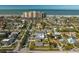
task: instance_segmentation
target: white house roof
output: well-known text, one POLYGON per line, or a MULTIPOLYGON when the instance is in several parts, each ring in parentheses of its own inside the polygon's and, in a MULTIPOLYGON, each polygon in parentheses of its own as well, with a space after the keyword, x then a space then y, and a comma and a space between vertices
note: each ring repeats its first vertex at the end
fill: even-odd
POLYGON ((76 42, 76 38, 72 37, 71 37, 69 38, 68 39, 68 43, 73 44, 76 42))
POLYGON ((1 41, 9 41, 11 39, 4 39, 1 41))
POLYGON ((0 32, 0 35, 2 35, 6 34, 6 32, 0 32))
POLYGON ((36 37, 34 38, 39 39, 44 39, 44 33, 36 33, 36 37))
POLYGON ((10 34, 18 34, 18 32, 13 32, 10 34))
POLYGON ((43 46, 43 43, 41 42, 35 42, 35 46, 43 46))
POLYGON ((65 40, 62 38, 60 39, 58 40, 62 42, 65 40))
POLYGON ((60 35, 62 33, 56 32, 55 31, 54 35, 60 35))

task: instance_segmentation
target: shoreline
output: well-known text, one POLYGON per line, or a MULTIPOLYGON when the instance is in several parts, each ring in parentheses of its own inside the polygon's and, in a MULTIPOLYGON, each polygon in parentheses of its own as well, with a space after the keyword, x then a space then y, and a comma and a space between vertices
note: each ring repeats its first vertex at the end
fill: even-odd
POLYGON ((22 15, 16 14, 0 14, 0 16, 20 16, 22 15))
MULTIPOLYGON (((71 17, 79 17, 79 15, 57 15, 51 14, 53 15, 47 14, 47 17, 51 17, 56 16, 61 17, 59 16, 71 17)), ((0 16, 21 16, 23 14, 0 14, 0 16)))
POLYGON ((72 17, 79 17, 79 15, 47 15, 47 17, 59 16, 60 17, 61 16, 70 17, 74 16, 72 17))

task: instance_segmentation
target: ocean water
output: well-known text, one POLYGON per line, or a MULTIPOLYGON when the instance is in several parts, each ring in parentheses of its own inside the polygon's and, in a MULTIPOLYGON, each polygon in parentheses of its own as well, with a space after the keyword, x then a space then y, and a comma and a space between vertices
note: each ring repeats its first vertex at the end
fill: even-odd
POLYGON ((30 11, 39 11, 44 12, 49 15, 79 15, 79 10, 48 10, 50 9, 46 10, 33 10, 35 9, 31 10, 26 10, 24 9, 25 10, 21 9, 16 10, 18 9, 12 10, 8 10, 10 9, 6 10, 0 10, 0 14, 19 14, 19 15, 23 13, 23 12, 30 11))

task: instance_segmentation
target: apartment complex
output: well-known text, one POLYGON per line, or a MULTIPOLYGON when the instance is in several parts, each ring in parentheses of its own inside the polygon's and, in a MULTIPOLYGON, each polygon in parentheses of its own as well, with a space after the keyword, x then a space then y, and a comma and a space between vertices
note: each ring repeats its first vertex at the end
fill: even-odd
POLYGON ((25 11, 22 15, 22 17, 29 18, 42 18, 46 17, 46 14, 42 12, 38 11, 27 11, 26 13, 25 11))

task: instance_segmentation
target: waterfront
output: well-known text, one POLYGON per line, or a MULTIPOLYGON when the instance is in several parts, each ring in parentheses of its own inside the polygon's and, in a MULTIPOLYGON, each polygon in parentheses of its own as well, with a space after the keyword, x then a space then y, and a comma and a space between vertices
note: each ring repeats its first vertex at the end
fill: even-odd
POLYGON ((79 15, 79 10, 58 10, 46 9, 2 9, 1 11, 0 9, 0 14, 5 14, 3 15, 8 14, 12 14, 19 15, 17 14, 21 15, 23 12, 32 11, 40 11, 45 13, 49 15, 79 15))

